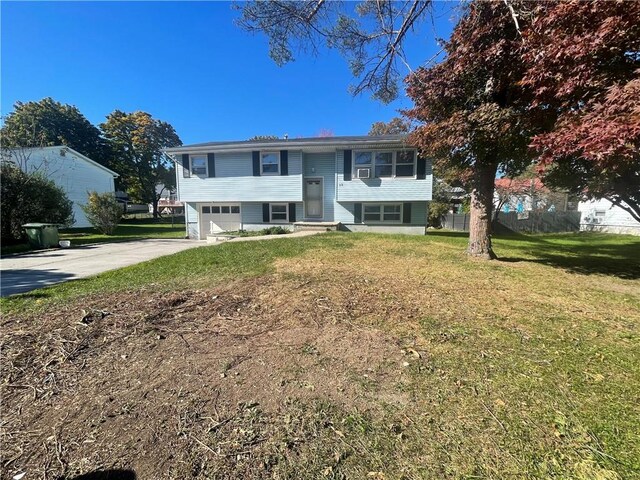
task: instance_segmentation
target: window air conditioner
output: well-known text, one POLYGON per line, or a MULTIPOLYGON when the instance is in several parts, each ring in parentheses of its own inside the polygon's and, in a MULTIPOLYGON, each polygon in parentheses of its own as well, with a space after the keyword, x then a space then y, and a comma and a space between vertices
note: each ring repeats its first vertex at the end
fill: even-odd
POLYGON ((356 171, 356 178, 361 179, 366 179, 370 178, 371 169, 369 168, 358 168, 356 171))

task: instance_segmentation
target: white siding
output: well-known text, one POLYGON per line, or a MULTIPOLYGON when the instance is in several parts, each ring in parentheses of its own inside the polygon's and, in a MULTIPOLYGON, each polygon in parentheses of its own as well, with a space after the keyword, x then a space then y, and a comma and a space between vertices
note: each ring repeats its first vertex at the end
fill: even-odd
POLYGON ((337 194, 337 201, 343 202, 356 201, 428 201, 432 199, 432 162, 428 158, 426 165, 426 176, 424 180, 397 178, 376 178, 365 180, 355 179, 344 181, 344 161, 343 150, 338 150, 336 162, 337 194))
POLYGON ((199 213, 198 209, 197 204, 193 203, 187 203, 186 213, 187 229, 188 234, 189 238, 195 239, 199 239, 199 234, 200 230, 199 225, 199 213))
POLYGON ((73 227, 85 228, 91 226, 80 206, 88 203, 88 191, 95 191, 99 193, 109 192, 114 193, 114 176, 106 170, 78 156, 71 151, 62 147, 46 147, 41 149, 32 149, 16 150, 12 156, 14 161, 24 170, 31 172, 37 171, 41 172, 58 186, 62 188, 73 203, 73 209, 75 220, 73 227), (60 153, 66 150, 64 156, 60 153))
POLYGON ((253 176, 252 152, 220 153, 215 155, 216 177, 210 178, 194 176, 185 179, 181 174, 182 166, 178 155, 178 177, 180 197, 180 201, 194 202, 302 202, 302 152, 290 151, 288 155, 288 175, 268 176, 253 176))
POLYGON ((583 202, 579 202, 578 209, 581 213, 581 230, 594 231, 599 231, 613 233, 623 233, 636 235, 640 235, 640 222, 638 222, 627 212, 618 206, 614 206, 611 202, 605 199, 583 202))

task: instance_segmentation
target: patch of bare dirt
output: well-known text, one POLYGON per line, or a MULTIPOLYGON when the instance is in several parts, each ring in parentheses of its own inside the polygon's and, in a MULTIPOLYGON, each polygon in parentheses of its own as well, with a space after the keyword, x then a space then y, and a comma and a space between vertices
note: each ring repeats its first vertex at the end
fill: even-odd
MULTIPOLYGON (((150 289, 114 295, 99 295, 35 318, 3 318, 0 362, 2 406, 2 457, 3 479, 27 471, 25 478, 71 478, 79 473, 112 468, 131 468, 142 478, 228 478, 269 477, 270 457, 261 455, 260 450, 273 436, 273 418, 289 426, 292 406, 319 399, 337 407, 367 412, 382 401, 401 406, 407 399, 398 387, 404 382, 402 342, 355 320, 370 315, 400 322, 417 314, 409 302, 385 298, 384 306, 374 300, 390 290, 360 282, 327 284, 321 279, 302 280, 300 276, 272 275, 208 290, 160 294, 150 289)), ((300 432, 283 441, 287 449, 305 441, 300 432)))

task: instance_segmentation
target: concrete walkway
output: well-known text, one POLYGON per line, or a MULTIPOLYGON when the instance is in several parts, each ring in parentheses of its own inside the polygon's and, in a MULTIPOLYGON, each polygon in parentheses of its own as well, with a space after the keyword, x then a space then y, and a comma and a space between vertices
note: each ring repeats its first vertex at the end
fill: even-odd
POLYGON ((6 257, 0 260, 0 296, 6 296, 18 293, 22 293, 46 286, 74 279, 84 278, 107 271, 131 265, 191 248, 207 245, 202 241, 171 239, 146 239, 135 241, 86 245, 73 248, 49 250, 6 257))
MULTIPOLYGON (((86 245, 74 248, 49 250, 6 257, 0 260, 0 297, 26 292, 65 281, 87 277, 185 250, 191 248, 208 245, 205 241, 170 239, 147 239, 135 241, 86 245)), ((272 235, 234 238, 228 242, 252 241, 282 238, 301 237, 323 233, 316 231, 302 231, 285 235, 272 235)), ((225 242, 218 242, 210 245, 218 245, 225 242)))

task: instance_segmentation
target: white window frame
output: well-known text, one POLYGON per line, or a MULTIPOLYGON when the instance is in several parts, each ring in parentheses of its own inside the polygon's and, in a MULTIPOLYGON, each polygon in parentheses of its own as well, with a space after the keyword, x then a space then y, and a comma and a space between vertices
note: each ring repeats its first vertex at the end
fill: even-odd
POLYGON ((202 177, 200 176, 208 177, 208 158, 206 154, 190 154, 189 157, 189 168, 190 174, 195 176, 202 177), (193 171, 193 161, 192 161, 194 157, 204 157, 205 161, 205 172, 204 174, 196 173, 193 171))
POLYGON ((260 151, 260 170, 261 176, 276 176, 281 174, 281 160, 279 151, 260 151), (263 160, 263 156, 271 154, 276 155, 277 161, 277 172, 264 172, 263 165, 264 167, 263 160))
POLYGON ((401 150, 394 152, 394 166, 393 170, 394 174, 394 178, 407 178, 405 179, 417 178, 417 150, 401 150), (398 161, 398 152, 411 152, 413 155, 413 160, 412 164, 413 166, 413 170, 412 175, 408 176, 397 176, 397 168, 398 164, 401 165, 409 165, 409 163, 401 162, 398 161))
MULTIPOLYGON (((365 150, 358 150, 354 151, 352 166, 352 179, 357 179, 357 169, 362 168, 369 168, 371 172, 370 178, 365 180, 377 178, 384 179, 396 178, 401 179, 417 179, 417 151, 409 149, 405 150, 379 149, 367 149, 365 150), (397 154, 401 151, 409 151, 413 153, 413 176, 398 176, 396 173, 396 169, 398 156, 397 154), (376 154, 381 153, 392 153, 392 161, 391 165, 392 169, 392 175, 380 177, 376 176, 376 154), (358 153, 371 153, 371 162, 368 164, 356 164, 356 157, 358 153)), ((409 163, 400 163, 400 165, 409 165, 409 163)))
MULTIPOLYGON (((269 219, 270 223, 289 223, 289 207, 288 203, 270 203, 269 206, 269 219), (286 218, 284 219, 274 219, 273 216, 273 207, 276 206, 284 206, 285 208, 285 212, 286 218)), ((276 212, 277 214, 281 214, 283 212, 276 212)))
POLYGON ((367 224, 371 223, 376 224, 399 224, 403 223, 404 217, 403 219, 404 212, 403 203, 395 202, 386 202, 382 203, 362 203, 362 223, 367 224), (400 216, 399 220, 384 220, 384 206, 398 206, 400 210, 400 216), (380 212, 378 220, 369 220, 365 219, 365 210, 367 206, 375 206, 380 207, 380 212))

